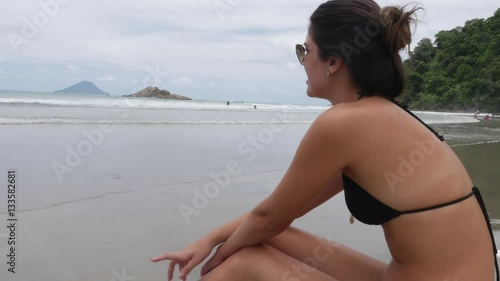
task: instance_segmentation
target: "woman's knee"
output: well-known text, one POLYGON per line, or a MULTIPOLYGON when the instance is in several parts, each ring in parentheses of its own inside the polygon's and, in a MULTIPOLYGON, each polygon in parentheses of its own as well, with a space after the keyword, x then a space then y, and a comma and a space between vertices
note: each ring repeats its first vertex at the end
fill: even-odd
POLYGON ((261 244, 259 245, 246 247, 241 249, 237 251, 225 260, 224 262, 200 280, 220 280, 221 276, 231 276, 235 277, 240 276, 247 276, 253 272, 255 266, 257 266, 257 262, 262 256, 265 250, 263 245, 261 244))
POLYGON ((250 246, 242 248, 237 251, 228 258, 224 263, 227 262, 230 267, 238 268, 243 267, 247 267, 251 264, 254 264, 259 258, 266 250, 264 244, 257 244, 259 245, 250 246))

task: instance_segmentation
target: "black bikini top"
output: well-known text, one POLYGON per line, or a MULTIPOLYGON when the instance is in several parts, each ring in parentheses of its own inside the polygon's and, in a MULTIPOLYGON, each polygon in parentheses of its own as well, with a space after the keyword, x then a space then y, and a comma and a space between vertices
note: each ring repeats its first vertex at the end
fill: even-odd
POLYGON ((365 224, 374 225, 380 225, 401 215, 427 211, 455 204, 465 200, 475 194, 476 187, 473 187, 473 191, 467 195, 449 202, 418 209, 402 211, 399 211, 381 202, 366 191, 350 178, 343 174, 343 181, 346 204, 347 204, 349 210, 354 217, 365 224))
MULTIPOLYGON (((440 208, 458 203, 467 199, 473 195, 477 198, 488 226, 493 245, 497 281, 500 281, 498 263, 496 255, 498 253, 492 229, 487 211, 483 200, 478 188, 474 186, 471 193, 460 198, 440 204, 418 209, 403 211, 399 211, 383 203, 373 196, 345 174, 342 175, 346 205, 353 216, 360 221, 366 224, 375 225, 380 225, 401 215, 422 212, 440 208)), ((406 107, 401 105, 392 98, 388 99, 411 115, 430 130, 439 140, 444 141, 444 137, 439 134, 410 111, 406 107)))
MULTIPOLYGON (((379 225, 403 214, 415 213, 438 208, 456 203, 464 200, 473 195, 473 192, 464 197, 453 201, 438 205, 414 210, 404 211, 399 211, 383 203, 374 197, 345 174, 342 174, 345 198, 347 206, 353 216, 361 222, 372 225, 379 225)), ((400 105, 398 102, 391 98, 387 98, 411 115, 435 134, 438 139, 444 142, 444 138, 405 107, 400 105)))

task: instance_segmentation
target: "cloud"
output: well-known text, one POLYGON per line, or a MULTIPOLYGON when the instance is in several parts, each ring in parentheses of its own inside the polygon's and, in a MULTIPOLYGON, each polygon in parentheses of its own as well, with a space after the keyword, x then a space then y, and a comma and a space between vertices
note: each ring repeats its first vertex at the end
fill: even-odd
MULTIPOLYGON (((309 16, 323 0, 298 1, 278 0, 192 0, 188 1, 168 0, 145 0, 140 2, 115 0, 98 1, 73 1, 59 7, 58 12, 49 17, 49 22, 24 44, 19 45, 19 53, 15 52, 7 37, 10 32, 22 36, 26 27, 25 18, 32 22, 35 14, 44 11, 38 2, 14 1, 9 2, 9 12, 0 18, 0 55, 3 68, 7 61, 20 73, 31 73, 33 69, 45 69, 53 73, 54 80, 14 82, 8 85, 8 79, 2 79, 2 87, 11 87, 58 88, 60 83, 69 84, 75 79, 98 80, 108 77, 127 83, 112 83, 109 90, 113 92, 126 92, 133 82, 142 86, 143 77, 149 74, 144 69, 158 67, 165 73, 172 73, 167 86, 176 87, 176 91, 182 92, 198 84, 205 95, 218 95, 228 85, 243 89, 245 85, 258 85, 261 89, 277 87, 288 93, 288 97, 308 101, 303 97, 305 76, 303 69, 297 62, 294 47, 296 43, 303 43, 307 33, 309 16), (207 91, 200 85, 215 84, 207 91)), ((436 32, 462 25, 469 19, 491 17, 498 6, 493 0, 477 0, 473 2, 444 0, 420 0, 426 12, 421 14, 420 23, 413 39, 412 47, 423 37, 433 37, 436 32)), ((379 5, 404 4, 410 1, 380 0, 379 5)), ((226 91, 223 99, 231 99, 227 95, 232 91, 226 91)), ((272 100, 273 94, 265 97, 272 100)), ((8 75, 0 73, 0 78, 8 75)))
POLYGON ((80 72, 80 68, 78 66, 74 65, 68 65, 67 67, 67 71, 72 74, 76 74, 80 72))
POLYGON ((179 76, 181 77, 174 78, 169 80, 168 83, 173 84, 194 84, 193 80, 190 77, 186 76, 179 76))
POLYGON ((112 76, 106 76, 102 77, 99 77, 98 80, 101 81, 110 82, 114 82, 116 79, 112 76))

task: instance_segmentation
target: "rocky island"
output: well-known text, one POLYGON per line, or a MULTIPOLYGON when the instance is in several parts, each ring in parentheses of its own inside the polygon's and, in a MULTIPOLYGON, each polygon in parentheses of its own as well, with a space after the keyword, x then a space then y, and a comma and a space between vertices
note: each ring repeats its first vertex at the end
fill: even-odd
POLYGON ((173 94, 166 90, 162 90, 157 87, 154 87, 150 86, 136 93, 129 95, 123 95, 123 97, 150 97, 166 99, 188 100, 192 100, 191 98, 184 96, 173 94))

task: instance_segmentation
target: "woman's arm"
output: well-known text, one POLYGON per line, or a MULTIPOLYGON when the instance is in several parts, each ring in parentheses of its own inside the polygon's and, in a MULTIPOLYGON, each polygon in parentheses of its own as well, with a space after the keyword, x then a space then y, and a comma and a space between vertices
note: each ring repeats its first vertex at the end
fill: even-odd
MULTIPOLYGON (((308 204, 299 214, 296 218, 298 218, 306 214, 315 208, 328 200, 343 190, 342 179, 340 172, 332 181, 328 183, 318 195, 311 201, 308 204)), ((237 228, 241 225, 248 215, 246 212, 245 214, 236 219, 217 228, 208 233, 205 238, 209 240, 214 247, 226 241, 237 228)))
POLYGON ((343 189, 342 174, 338 172, 338 175, 334 177, 332 181, 325 186, 325 188, 303 209, 297 217, 298 218, 303 216, 331 198, 342 191, 343 189))
MULTIPOLYGON (((312 202, 319 203, 324 200, 318 196, 327 184, 331 183, 334 179, 346 165, 349 152, 347 146, 349 138, 337 132, 347 132, 338 120, 333 111, 329 110, 316 119, 302 141, 289 168, 273 193, 263 201, 248 214, 240 225, 219 249, 214 257, 215 263, 220 262, 234 253, 240 248, 264 242, 282 232, 298 217, 310 209, 312 202)), ((336 191, 331 193, 333 197, 336 191)))
POLYGON ((246 218, 248 215, 248 213, 245 213, 245 214, 236 219, 217 228, 216 228, 206 235, 205 238, 209 240, 214 247, 226 241, 231 235, 242 223, 246 218))

